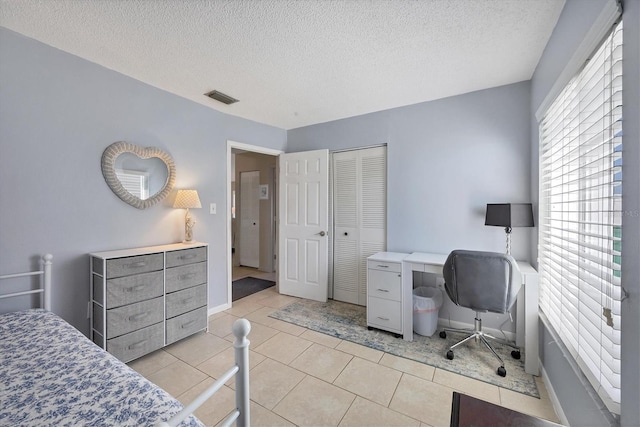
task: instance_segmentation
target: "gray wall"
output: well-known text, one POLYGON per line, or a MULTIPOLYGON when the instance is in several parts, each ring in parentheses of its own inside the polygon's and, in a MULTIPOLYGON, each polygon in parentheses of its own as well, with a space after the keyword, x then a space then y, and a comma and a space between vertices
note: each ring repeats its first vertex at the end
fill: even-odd
POLYGON ((210 308, 227 302, 226 203, 226 139, 277 149, 285 149, 286 131, 221 113, 163 91, 0 27, 0 274, 31 269, 30 258, 49 251, 54 254, 54 283, 53 310, 80 330, 87 333, 86 307, 89 296, 89 252, 178 242, 182 240, 184 211, 170 208, 176 192, 172 193, 166 202, 146 210, 135 209, 118 199, 105 184, 100 167, 101 154, 110 143, 123 140, 143 146, 156 146, 169 152, 174 158, 177 173, 176 188, 194 188, 198 190, 204 208, 192 210, 196 223, 194 230, 195 240, 210 243, 210 308), (217 203, 218 215, 208 215, 208 204, 217 203))
MULTIPOLYGON (((486 203, 530 202, 530 113, 529 109, 530 87, 528 81, 444 99, 296 129, 288 131, 288 151, 302 151, 321 148, 334 150, 388 143, 387 247, 389 251, 446 253, 458 248, 505 251, 505 234, 503 228, 483 226, 486 203)), ((527 229, 513 229, 512 252, 517 259, 529 260, 530 234, 527 229)), ((460 309, 447 300, 440 313, 441 318, 473 323, 473 314, 470 310, 460 309)), ((504 316, 488 314, 482 317, 486 326, 496 328, 504 321, 504 316)), ((513 325, 505 325, 504 330, 513 330, 513 325)))
MULTIPOLYGON (((624 2, 624 104, 623 109, 624 161, 623 203, 626 214, 623 219, 623 241, 622 282, 631 297, 623 303, 622 346, 622 399, 620 423, 626 426, 640 426, 640 363, 638 357, 640 350, 639 328, 640 322, 639 286, 640 266, 638 259, 640 252, 639 236, 640 188, 640 133, 639 128, 640 68, 640 1, 628 0, 624 2)), ((532 78, 531 105, 532 162, 531 191, 537 205, 538 195, 538 127, 534 114, 603 8, 607 0, 567 0, 559 21, 532 78)), ((541 359, 570 424, 578 426, 607 426, 611 420, 601 406, 599 399, 595 398, 589 386, 585 387, 583 375, 574 373, 553 333, 542 322, 540 339, 541 359)), ((533 260, 537 258, 536 228, 532 233, 532 246, 533 260)))

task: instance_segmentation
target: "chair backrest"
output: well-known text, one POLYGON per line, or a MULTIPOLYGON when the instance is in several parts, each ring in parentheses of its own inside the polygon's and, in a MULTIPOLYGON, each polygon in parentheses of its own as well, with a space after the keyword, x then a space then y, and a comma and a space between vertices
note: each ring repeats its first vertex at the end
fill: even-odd
POLYGON ((457 305, 481 312, 505 313, 510 310, 520 289, 522 282, 521 273, 515 260, 509 255, 501 253, 463 250, 454 250, 449 255, 443 267, 443 274, 445 281, 445 290, 453 302, 457 305))

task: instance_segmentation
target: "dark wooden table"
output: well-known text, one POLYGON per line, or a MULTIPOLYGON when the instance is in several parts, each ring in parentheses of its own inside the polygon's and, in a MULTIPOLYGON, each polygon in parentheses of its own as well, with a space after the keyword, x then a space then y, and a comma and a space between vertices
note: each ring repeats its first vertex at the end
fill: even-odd
POLYGON ((505 427, 509 426, 520 427, 559 427, 562 425, 546 420, 525 414, 462 394, 454 392, 453 397, 450 426, 453 427, 505 427))

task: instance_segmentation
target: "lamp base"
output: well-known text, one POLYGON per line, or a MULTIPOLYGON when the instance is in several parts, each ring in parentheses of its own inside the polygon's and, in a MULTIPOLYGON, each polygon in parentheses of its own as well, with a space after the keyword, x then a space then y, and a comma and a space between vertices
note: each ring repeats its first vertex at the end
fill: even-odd
POLYGON ((200 242, 194 241, 196 240, 192 240, 188 241, 184 240, 181 242, 186 245, 191 245, 199 243, 200 242))

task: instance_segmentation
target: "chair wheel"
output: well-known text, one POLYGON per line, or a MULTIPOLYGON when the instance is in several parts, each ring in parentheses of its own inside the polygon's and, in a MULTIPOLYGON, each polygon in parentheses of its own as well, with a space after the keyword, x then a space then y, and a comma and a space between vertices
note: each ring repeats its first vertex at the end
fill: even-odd
POLYGON ((454 358, 454 352, 452 350, 448 350, 447 354, 446 355, 447 359, 449 360, 453 360, 454 358))
POLYGON ((518 350, 514 350, 510 352, 513 359, 520 360, 521 358, 521 352, 518 350))
POLYGON ((505 377, 506 375, 506 368, 505 370, 504 366, 500 366, 497 370, 497 374, 502 377, 505 377))
POLYGON ((447 336, 446 331, 441 331, 439 334, 440 338, 441 338, 445 339, 447 336))

